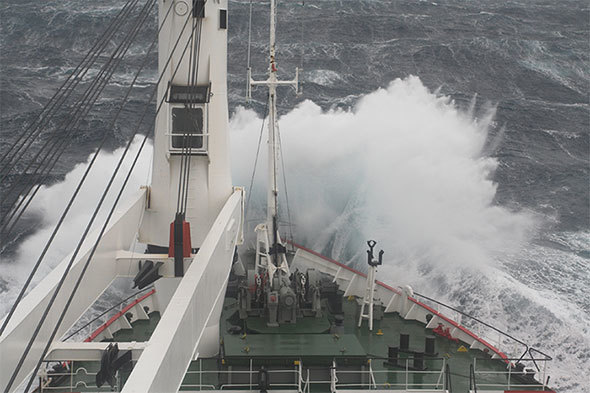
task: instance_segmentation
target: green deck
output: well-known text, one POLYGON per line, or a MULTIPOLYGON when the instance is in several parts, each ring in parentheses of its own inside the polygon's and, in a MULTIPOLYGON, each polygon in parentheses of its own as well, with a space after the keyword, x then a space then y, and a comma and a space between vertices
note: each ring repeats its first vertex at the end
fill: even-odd
POLYGON ((323 334, 250 334, 245 337, 233 335, 224 335, 225 358, 228 362, 234 359, 257 357, 282 358, 313 358, 320 357, 330 359, 341 357, 366 357, 367 353, 354 334, 347 334, 340 336, 335 336, 323 334))
MULTIPOLYGON (((424 352, 426 335, 433 336, 432 331, 419 322, 405 320, 395 313, 385 314, 381 320, 374 320, 374 332, 369 332, 366 321, 361 328, 357 327, 359 306, 355 298, 345 299, 343 305, 345 317, 343 334, 335 335, 329 333, 332 318, 327 312, 321 317, 300 319, 297 324, 284 325, 277 328, 267 327, 263 318, 250 318, 245 322, 247 334, 229 334, 229 328, 241 323, 237 315, 237 301, 226 297, 220 327, 221 346, 220 357, 192 361, 181 388, 185 391, 220 389, 223 384, 223 390, 257 388, 257 372, 261 366, 285 370, 285 376, 279 382, 275 374, 271 374, 270 381, 274 388, 295 389, 300 363, 305 377, 309 368, 311 377, 329 382, 331 369, 334 362, 338 371, 339 391, 347 388, 366 389, 368 378, 359 387, 353 376, 372 369, 378 389, 424 389, 428 384, 441 390, 443 377, 441 370, 446 363, 450 366, 452 392, 469 392, 469 369, 475 357, 479 366, 485 365, 487 371, 506 372, 505 363, 479 350, 469 350, 467 344, 435 336, 435 357, 424 357, 424 371, 411 370, 413 365, 412 351, 424 352), (409 353, 400 353, 397 364, 390 364, 387 359, 389 346, 399 346, 400 333, 410 334, 409 353), (228 377, 229 372, 238 373, 228 377)), ((134 321, 133 329, 116 331, 113 341, 148 341, 160 318, 159 313, 151 313, 149 321, 134 321)), ((72 378, 74 385, 78 384, 76 391, 110 391, 108 384, 101 389, 89 388, 94 385, 94 375, 82 372, 72 378), (83 382, 89 385, 88 389, 78 383, 83 382)), ((491 374, 486 377, 481 376, 477 379, 479 390, 484 390, 483 384, 507 384, 506 374, 491 374)), ((90 373, 98 371, 100 362, 75 362, 74 369, 84 368, 90 373)), ((311 392, 330 391, 329 383, 319 383, 311 386, 311 392)), ((123 385, 131 370, 125 370, 118 374, 123 385)), ((516 389, 520 383, 512 379, 512 387, 516 389)))

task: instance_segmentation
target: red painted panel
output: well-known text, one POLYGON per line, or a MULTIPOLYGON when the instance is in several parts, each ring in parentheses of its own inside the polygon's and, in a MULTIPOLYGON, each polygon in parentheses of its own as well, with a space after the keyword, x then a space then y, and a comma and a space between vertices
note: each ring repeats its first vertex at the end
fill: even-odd
MULTIPOLYGON (((190 223, 183 221, 183 257, 190 257, 192 249, 191 242, 190 227, 190 223)), ((168 254, 169 257, 174 257, 174 221, 170 225, 169 251, 168 254)))
POLYGON ((89 342, 93 341, 96 337, 119 318, 124 315, 133 307, 148 297, 155 293, 155 289, 152 289, 151 291, 124 307, 120 312, 116 314, 92 333, 89 337, 84 340, 84 342, 89 342))

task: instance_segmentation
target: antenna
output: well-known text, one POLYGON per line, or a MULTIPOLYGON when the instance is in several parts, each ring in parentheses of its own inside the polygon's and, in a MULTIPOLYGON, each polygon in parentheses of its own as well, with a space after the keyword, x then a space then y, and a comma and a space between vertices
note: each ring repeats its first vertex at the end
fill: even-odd
MULTIPOLYGON (((268 104, 269 110, 268 133, 268 177, 267 210, 266 227, 267 231, 272 233, 268 238, 273 242, 272 246, 275 251, 279 248, 277 246, 280 241, 277 224, 278 206, 278 183, 277 185, 280 146, 278 142, 277 128, 276 90, 278 86, 292 86, 298 94, 299 78, 299 68, 296 68, 295 78, 291 80, 282 81, 277 78, 277 73, 278 69, 276 61, 276 0, 270 0, 270 45, 268 73, 268 78, 263 81, 257 81, 252 79, 251 74, 251 68, 248 66, 248 77, 247 98, 251 100, 251 93, 252 87, 259 86, 266 86, 268 89, 268 104)), ((279 265, 277 252, 270 254, 271 261, 277 266, 279 265)))
POLYGON ((367 261, 369 268, 366 283, 365 295, 363 299, 358 323, 358 327, 361 327, 363 319, 367 319, 369 324, 369 330, 372 331, 373 327, 374 302, 375 282, 375 277, 378 266, 382 265, 382 262, 384 251, 380 250, 378 254, 378 259, 375 259, 374 250, 376 243, 374 240, 369 240, 367 243, 369 250, 367 250, 367 261), (368 305, 368 312, 364 311, 368 305))

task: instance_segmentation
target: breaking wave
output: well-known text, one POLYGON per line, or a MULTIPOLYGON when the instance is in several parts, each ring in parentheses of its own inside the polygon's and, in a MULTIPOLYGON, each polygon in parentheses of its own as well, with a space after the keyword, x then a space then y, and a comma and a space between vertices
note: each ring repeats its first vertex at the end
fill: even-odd
MULTIPOLYGON (((16 298, 23 284, 43 249, 65 207, 87 167, 91 157, 86 162, 76 165, 74 169, 66 175, 64 180, 53 185, 41 187, 26 214, 34 216, 39 220, 36 232, 19 244, 15 254, 1 259, 2 276, 0 280, 3 300, 0 304, 0 319, 6 314, 16 298)), ((123 151, 122 147, 112 152, 101 152, 78 196, 43 261, 29 289, 33 287, 70 253, 74 250, 98 202, 123 151)), ((103 224, 141 142, 140 137, 136 137, 94 223, 93 229, 100 228, 103 224)), ((127 194, 148 183, 148 178, 152 148, 150 144, 146 144, 131 178, 120 201, 125 200, 127 194)))
MULTIPOLYGON (((584 277, 590 277, 590 270, 583 255, 573 262, 570 252, 536 244, 549 220, 532 211, 510 209, 495 203, 497 184, 492 180, 499 161, 486 153, 498 141, 489 141, 489 131, 495 127, 493 106, 475 113, 474 106, 462 110, 449 98, 429 91, 417 77, 410 77, 363 96, 350 110, 336 109, 325 111, 311 101, 305 101, 279 119, 290 206, 287 212, 283 190, 282 221, 291 216, 295 240, 336 259, 364 268, 365 240, 374 238, 385 251, 384 262, 378 278, 395 285, 411 284, 418 291, 462 307, 465 311, 488 320, 557 358, 552 367, 552 382, 564 391, 576 392, 582 389, 582 375, 588 375, 590 354, 589 320, 575 294, 566 294, 563 285, 589 289, 584 277), (570 274, 561 269, 561 282, 539 286, 519 275, 526 269, 546 269, 565 262, 585 269, 572 268, 570 274)), ((251 110, 238 108, 231 120, 234 183, 249 186, 262 119, 251 110)), ((251 198, 249 220, 252 228, 264 216, 265 148, 263 144, 251 198)))
MULTIPOLYGON (((546 223, 542 216, 532 211, 510 209, 495 203, 496 187, 493 178, 499 161, 487 153, 497 141, 489 141, 489 130, 495 127, 493 106, 476 112, 473 107, 461 109, 449 98, 428 90, 417 77, 410 77, 361 97, 351 109, 323 110, 311 101, 304 101, 280 119, 281 137, 289 196, 289 211, 282 191, 282 220, 291 216, 295 240, 335 258, 363 269, 365 240, 372 238, 385 250, 385 263, 378 275, 380 279, 394 285, 411 284, 417 291, 461 307, 467 312, 490 321, 556 358, 550 370, 552 384, 564 392, 583 392, 583 375, 589 374, 590 344, 588 307, 583 294, 590 291, 589 277, 590 233, 574 232, 540 236, 546 223)), ((20 244, 15 259, 2 261, 3 301, 0 315, 5 313, 41 250, 87 163, 75 167, 62 182, 42 189, 30 211, 41 219, 38 231, 20 244)), ((73 249, 73 241, 84 227, 121 152, 101 153, 92 173, 92 182, 85 187, 38 275, 37 282, 73 249)), ((249 186, 262 120, 253 110, 238 108, 230 119, 234 184, 249 186)), ((264 214, 265 148, 263 144, 251 196, 248 226, 251 230, 264 214)), ((145 151, 128 190, 132 190, 148 182, 151 148, 145 151)), ((123 296, 114 287, 109 295, 113 298, 123 296)), ((131 154, 139 147, 135 140, 131 154)))

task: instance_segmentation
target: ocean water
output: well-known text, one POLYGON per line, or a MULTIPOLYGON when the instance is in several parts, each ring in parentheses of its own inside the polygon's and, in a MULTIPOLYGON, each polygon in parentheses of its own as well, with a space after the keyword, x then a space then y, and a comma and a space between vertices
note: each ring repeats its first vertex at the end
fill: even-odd
MULTIPOLYGON (((551 384, 561 392, 585 392, 590 365, 590 199, 589 10, 585 1, 331 1, 279 2, 278 64, 281 78, 292 78, 296 66, 303 68, 303 92, 300 97, 285 88, 280 99, 280 124, 289 206, 283 194, 282 220, 291 222, 294 239, 331 257, 363 268, 364 241, 373 237, 386 254, 378 279, 396 285, 412 285, 416 291, 454 305, 501 328, 555 358, 550 367, 551 384)), ((1 239, 0 289, 3 293, 0 313, 5 313, 44 243, 62 205, 104 132, 109 133, 108 147, 100 159, 93 178, 42 269, 46 272, 70 251, 71 235, 82 225, 144 105, 157 75, 155 55, 115 130, 108 129, 112 115, 156 31, 155 15, 92 110, 21 224, 10 238, 1 239)), ((101 0, 90 3, 78 0, 36 2, 7 0, 0 7, 0 109, 2 153, 58 88, 123 4, 118 0, 101 0)), ((229 89, 234 183, 249 186, 265 103, 264 91, 256 91, 250 104, 244 101, 245 87, 249 0, 229 2, 229 89)), ((252 63, 255 78, 265 73, 268 2, 253 2, 252 63)), ((248 219, 255 223, 264 200, 263 184, 264 164, 258 164, 248 219)), ((133 185, 145 184, 149 175, 149 154, 145 153, 133 185)), ((0 188, 5 193, 12 184, 26 181, 24 176, 14 176, 0 188)))

